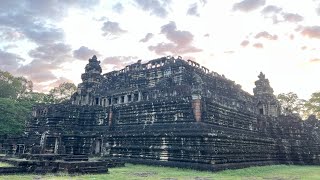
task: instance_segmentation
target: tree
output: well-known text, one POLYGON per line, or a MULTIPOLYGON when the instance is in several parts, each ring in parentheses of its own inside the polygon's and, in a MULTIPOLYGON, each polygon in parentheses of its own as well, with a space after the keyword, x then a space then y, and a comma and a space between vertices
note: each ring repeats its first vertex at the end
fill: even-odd
POLYGON ((26 120, 30 117, 33 104, 34 103, 32 103, 28 101, 18 101, 13 99, 7 98, 0 98, 0 135, 9 134, 16 134, 14 135, 21 134, 24 130, 26 120))
POLYGON ((49 91, 49 99, 54 103, 59 103, 64 102, 70 99, 70 98, 75 91, 76 91, 77 87, 72 83, 65 82, 59 85, 59 86, 54 88, 49 91))
POLYGON ((307 110, 310 114, 312 114, 316 115, 317 118, 320 119, 320 91, 318 92, 316 92, 312 94, 310 99, 306 102, 305 106, 307 110))
POLYGON ((63 102, 70 99, 71 95, 76 91, 76 86, 72 83, 63 83, 56 87, 50 90, 48 94, 37 92, 33 92, 33 85, 32 81, 30 81, 23 77, 16 77, 7 72, 0 70, 0 135, 7 134, 13 134, 17 135, 22 133, 25 125, 25 121, 31 116, 32 106, 38 103, 46 103, 46 104, 63 102))
POLYGON ((23 77, 15 77, 8 72, 2 71, 0 69, 0 97, 5 98, 17 99, 25 93, 28 92, 32 92, 32 88, 33 86, 32 82, 23 77))
POLYGON ((308 115, 305 106, 306 101, 302 99, 299 99, 297 94, 293 93, 294 92, 290 92, 288 93, 282 93, 277 96, 277 98, 279 101, 281 105, 281 112, 286 115, 291 114, 298 114, 301 116, 299 117, 306 118, 308 115))
POLYGON ((54 102, 54 101, 51 95, 43 93, 37 92, 29 92, 24 94, 23 93, 23 97, 22 95, 18 100, 21 101, 29 101, 31 103, 40 103, 49 104, 54 102))

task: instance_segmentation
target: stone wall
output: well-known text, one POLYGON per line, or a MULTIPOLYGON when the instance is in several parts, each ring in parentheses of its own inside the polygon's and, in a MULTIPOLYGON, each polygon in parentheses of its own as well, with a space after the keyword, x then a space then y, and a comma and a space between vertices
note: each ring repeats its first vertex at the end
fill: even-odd
POLYGON ((82 77, 83 81, 78 87, 78 91, 71 97, 72 104, 40 105, 34 108, 33 117, 27 124, 26 135, 26 152, 33 153, 78 154, 97 155, 120 158, 126 161, 153 164, 159 164, 210 170, 218 170, 228 168, 238 168, 253 165, 259 165, 285 163, 294 164, 319 164, 319 144, 320 140, 319 123, 313 116, 306 121, 294 116, 283 116, 278 113, 279 106, 269 82, 261 72, 253 96, 242 90, 241 86, 223 76, 213 72, 193 61, 185 61, 180 58, 166 57, 152 60, 144 64, 139 61, 119 71, 101 74, 100 62, 94 56, 89 62, 82 77))

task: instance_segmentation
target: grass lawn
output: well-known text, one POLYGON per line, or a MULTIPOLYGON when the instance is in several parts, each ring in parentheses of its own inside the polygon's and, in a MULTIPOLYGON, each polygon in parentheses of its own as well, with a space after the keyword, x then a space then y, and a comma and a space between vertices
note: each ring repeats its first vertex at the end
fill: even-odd
POLYGON ((13 166, 7 163, 0 162, 0 167, 10 167, 13 166))
POLYGON ((64 179, 85 180, 89 179, 100 180, 110 179, 111 180, 115 179, 126 180, 147 180, 151 179, 162 180, 209 180, 213 179, 216 180, 220 179, 241 180, 260 180, 258 179, 267 180, 298 180, 302 179, 311 180, 320 180, 320 166, 296 166, 278 165, 259 167, 254 167, 236 170, 228 170, 212 173, 214 172, 207 172, 184 169, 161 167, 138 165, 126 164, 126 167, 110 168, 108 174, 90 175, 69 176, 65 174, 60 174, 52 175, 54 174, 42 175, 7 175, 1 176, 0 174, 0 179, 16 180, 25 179, 23 180, 44 179, 64 179))

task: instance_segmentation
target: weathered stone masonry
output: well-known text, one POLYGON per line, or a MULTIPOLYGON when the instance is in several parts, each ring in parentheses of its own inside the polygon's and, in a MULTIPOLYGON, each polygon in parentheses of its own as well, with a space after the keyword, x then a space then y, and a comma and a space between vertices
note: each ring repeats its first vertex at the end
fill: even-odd
POLYGON ((120 70, 102 74, 100 63, 94 55, 85 68, 85 73, 81 76, 83 81, 78 87, 78 91, 73 95, 69 103, 50 105, 40 105, 34 108, 33 116, 27 124, 26 134, 27 138, 25 151, 29 153, 80 154, 108 156, 122 159, 127 161, 154 164, 163 164, 175 166, 214 170, 243 167, 251 165, 258 165, 284 163, 305 164, 319 164, 320 157, 319 144, 319 122, 313 116, 304 122, 298 117, 280 115, 280 106, 274 95, 268 80, 262 72, 255 83, 254 96, 242 90, 240 86, 225 77, 213 72, 193 61, 170 57, 164 57, 150 61, 144 64, 139 61, 120 70))

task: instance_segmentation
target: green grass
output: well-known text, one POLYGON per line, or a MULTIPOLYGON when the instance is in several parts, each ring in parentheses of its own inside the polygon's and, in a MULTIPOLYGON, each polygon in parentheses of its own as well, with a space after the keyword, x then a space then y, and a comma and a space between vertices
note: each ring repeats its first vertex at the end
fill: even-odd
POLYGON ((0 179, 17 180, 24 179, 28 180, 37 179, 60 180, 58 179, 83 180, 91 179, 94 180, 103 180, 107 179, 116 180, 147 180, 151 179, 160 180, 171 180, 175 179, 182 180, 207 180, 211 179, 234 180, 282 180, 320 180, 320 166, 295 166, 277 165, 258 167, 252 167, 243 169, 233 170, 228 170, 217 172, 207 172, 184 169, 138 165, 126 164, 126 167, 110 168, 108 174, 88 175, 70 176, 66 174, 60 174, 52 175, 54 174, 42 175, 9 175, 1 176, 0 174, 0 179))
POLYGON ((13 166, 7 163, 0 162, 0 167, 11 167, 13 166))

